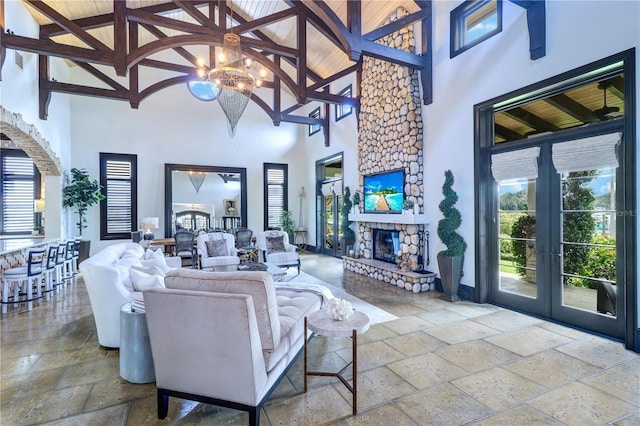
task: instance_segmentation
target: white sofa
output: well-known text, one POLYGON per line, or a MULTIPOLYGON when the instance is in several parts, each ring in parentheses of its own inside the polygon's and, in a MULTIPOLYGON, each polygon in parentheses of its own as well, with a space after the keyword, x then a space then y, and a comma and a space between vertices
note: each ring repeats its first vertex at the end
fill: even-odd
MULTIPOLYGON (((144 256, 146 249, 139 244, 129 242, 125 243, 117 243, 107 247, 84 261, 79 265, 80 271, 86 286, 94 316, 100 345, 109 348, 120 348, 120 309, 122 305, 134 299, 143 300, 142 292, 135 291, 132 284, 130 273, 131 266, 139 263, 144 256)), ((177 268, 181 267, 181 259, 178 257, 164 258, 168 267, 177 268)))
POLYGON ((161 420, 167 416, 168 400, 171 396, 248 411, 251 424, 258 424, 261 407, 302 350, 304 342, 304 317, 321 308, 323 297, 301 286, 297 289, 276 289, 273 279, 267 272, 213 272, 185 269, 177 269, 165 275, 165 287, 144 291, 146 312, 157 384, 158 416, 161 420))

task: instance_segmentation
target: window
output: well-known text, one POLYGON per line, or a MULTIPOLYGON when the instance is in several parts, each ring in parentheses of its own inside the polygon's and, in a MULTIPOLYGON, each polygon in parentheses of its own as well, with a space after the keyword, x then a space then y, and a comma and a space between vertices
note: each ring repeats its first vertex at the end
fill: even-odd
POLYGON ((101 203, 101 236, 101 240, 118 239, 130 239, 132 231, 137 229, 137 155, 122 154, 100 153, 100 183, 103 188, 103 193, 106 197, 101 203))
POLYGON ((452 58, 498 33, 502 31, 502 5, 501 0, 470 0, 463 3, 451 12, 450 22, 451 26, 450 57, 452 58))
POLYGON ((0 212, 2 227, 0 234, 5 235, 31 234, 34 227, 34 200, 40 197, 40 173, 27 154, 20 150, 3 148, 1 152, 0 171, 2 178, 1 192, 2 208, 0 212))
POLYGON ((288 209, 288 165, 284 164, 264 163, 264 180, 265 184, 264 189, 265 208, 264 215, 264 229, 275 228, 280 228, 280 217, 282 212, 288 209))
MULTIPOLYGON (((335 120, 336 122, 349 115, 352 113, 352 107, 340 104, 335 104, 335 120)), ((338 93, 339 96, 352 97, 352 85, 350 85, 338 93)))
MULTIPOLYGON (((320 131, 322 125, 318 124, 309 124, 309 130, 308 135, 310 136, 320 131)), ((320 106, 313 111, 309 114, 309 118, 321 119, 320 110, 320 106)))

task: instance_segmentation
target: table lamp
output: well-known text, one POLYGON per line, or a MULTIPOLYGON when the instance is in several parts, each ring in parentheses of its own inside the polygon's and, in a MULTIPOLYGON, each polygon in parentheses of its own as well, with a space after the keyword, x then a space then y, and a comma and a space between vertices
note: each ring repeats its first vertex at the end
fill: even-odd
POLYGON ((154 236, 150 229, 155 229, 159 228, 159 217, 146 217, 141 220, 141 226, 140 224, 141 229, 146 230, 142 238, 146 241, 150 241, 154 239, 154 236))

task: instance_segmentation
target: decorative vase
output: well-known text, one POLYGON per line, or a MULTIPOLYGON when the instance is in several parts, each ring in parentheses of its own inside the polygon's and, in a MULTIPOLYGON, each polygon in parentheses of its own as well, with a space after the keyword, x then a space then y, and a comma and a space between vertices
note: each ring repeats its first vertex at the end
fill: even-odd
POLYGON ((464 256, 460 257, 456 257, 442 256, 438 255, 437 258, 441 281, 444 295, 441 298, 448 301, 453 302, 460 300, 458 296, 459 283, 462 275, 464 256))

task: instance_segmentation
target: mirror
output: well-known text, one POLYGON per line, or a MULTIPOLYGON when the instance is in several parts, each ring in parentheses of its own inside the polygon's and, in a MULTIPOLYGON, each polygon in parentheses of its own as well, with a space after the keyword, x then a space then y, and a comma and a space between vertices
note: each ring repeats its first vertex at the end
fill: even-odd
POLYGON ((246 227, 247 210, 246 195, 246 169, 229 167, 174 164, 165 164, 165 237, 173 236, 177 228, 183 228, 196 231, 214 228, 221 228, 226 230, 238 227, 246 227))

